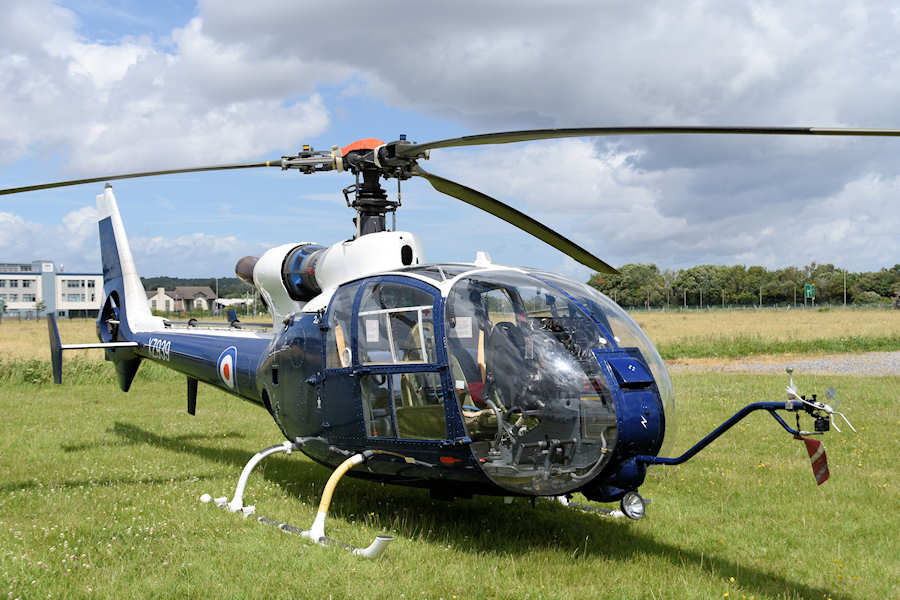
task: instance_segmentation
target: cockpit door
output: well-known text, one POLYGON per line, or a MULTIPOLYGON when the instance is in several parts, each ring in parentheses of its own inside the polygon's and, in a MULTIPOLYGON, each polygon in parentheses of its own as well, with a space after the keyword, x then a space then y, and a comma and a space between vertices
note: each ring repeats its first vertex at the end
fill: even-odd
POLYGON ((441 297, 436 288, 414 279, 396 276, 384 276, 365 280, 358 285, 349 318, 339 319, 336 309, 334 323, 330 317, 326 353, 337 370, 328 372, 329 389, 349 393, 352 380, 355 402, 366 439, 414 440, 442 441, 465 437, 456 405, 450 401, 453 397, 447 365, 441 297))
POLYGON ((356 367, 360 374, 360 396, 367 437, 413 440, 448 440, 448 423, 458 420, 448 409, 454 409, 447 393, 447 360, 443 342, 443 322, 441 316, 441 298, 436 289, 419 281, 400 277, 385 277, 367 281, 359 295, 355 326, 356 367))

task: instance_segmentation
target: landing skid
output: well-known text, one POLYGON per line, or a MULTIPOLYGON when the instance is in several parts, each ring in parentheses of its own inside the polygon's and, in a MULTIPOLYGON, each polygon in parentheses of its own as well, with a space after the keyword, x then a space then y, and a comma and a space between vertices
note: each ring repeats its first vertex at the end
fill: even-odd
MULTIPOLYGON (((310 529, 306 530, 259 515, 255 516, 258 522, 274 525, 286 533, 298 534, 302 537, 321 545, 331 545, 343 548, 357 555, 373 559, 378 558, 393 539, 392 536, 380 535, 366 548, 358 548, 327 537, 324 533, 324 524, 335 487, 343 475, 353 467, 362 463, 374 453, 366 452, 356 454, 342 462, 330 476, 323 492, 316 517, 310 529)), ((233 513, 239 512, 246 518, 255 513, 255 506, 243 506, 243 498, 248 478, 255 467, 266 457, 281 452, 288 454, 300 447, 296 444, 286 441, 281 444, 272 446, 255 454, 246 465, 241 474, 231 501, 225 497, 213 498, 208 494, 203 494, 199 500, 204 503, 214 501, 216 505, 233 513)))

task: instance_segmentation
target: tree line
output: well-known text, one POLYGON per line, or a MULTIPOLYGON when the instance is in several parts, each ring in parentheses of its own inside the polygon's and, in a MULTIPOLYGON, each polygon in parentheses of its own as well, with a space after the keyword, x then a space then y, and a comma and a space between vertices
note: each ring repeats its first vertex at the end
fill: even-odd
POLYGON ((849 272, 829 264, 812 263, 802 268, 792 266, 774 270, 759 266, 745 266, 701 265, 679 270, 661 270, 654 264, 625 264, 618 275, 594 273, 588 283, 625 307, 678 306, 738 306, 803 304, 806 284, 814 285, 816 303, 843 304, 846 296, 846 303, 863 304, 888 303, 900 294, 900 264, 870 272, 849 272))
MULTIPOLYGON (((815 303, 843 304, 844 298, 844 281, 845 271, 831 264, 812 263, 804 267, 790 267, 774 270, 759 266, 700 265, 680 270, 661 270, 654 264, 627 264, 621 267, 619 275, 595 274, 587 282, 625 307, 696 306, 742 306, 804 304, 804 285, 815 285, 815 303)), ((892 267, 870 272, 846 272, 846 299, 848 304, 868 304, 886 302, 900 294, 900 263, 892 267)), ((216 278, 181 278, 161 276, 141 279, 145 289, 153 291, 159 286, 169 290, 177 286, 207 286, 216 290, 216 278)), ((243 297, 248 293, 255 293, 254 288, 235 277, 218 278, 219 298, 243 297)))

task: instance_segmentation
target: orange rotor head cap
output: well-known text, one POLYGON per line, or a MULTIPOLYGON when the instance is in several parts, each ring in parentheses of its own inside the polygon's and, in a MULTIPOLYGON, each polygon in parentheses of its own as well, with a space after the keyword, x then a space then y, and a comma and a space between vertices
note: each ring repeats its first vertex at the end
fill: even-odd
POLYGON ((384 142, 375 138, 366 138, 364 139, 357 140, 346 146, 341 149, 341 155, 345 156, 352 151, 359 150, 373 150, 378 147, 384 145, 384 142))

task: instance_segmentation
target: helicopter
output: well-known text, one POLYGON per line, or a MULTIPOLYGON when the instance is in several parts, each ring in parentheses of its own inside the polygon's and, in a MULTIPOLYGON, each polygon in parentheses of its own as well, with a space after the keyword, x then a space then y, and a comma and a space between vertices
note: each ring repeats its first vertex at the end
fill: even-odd
POLYGON ((499 200, 425 170, 420 164, 436 149, 571 137, 676 134, 840 136, 900 136, 900 130, 787 127, 642 126, 528 130, 472 135, 423 143, 410 142, 404 135, 389 143, 369 138, 324 151, 305 146, 297 153, 275 160, 112 175, 0 190, 0 195, 73 185, 107 182, 96 201, 105 297, 97 321, 98 343, 61 344, 54 314, 47 315, 54 381, 61 384, 63 350, 103 347, 123 391, 128 392, 142 361, 153 361, 186 375, 187 413, 196 414, 199 381, 261 406, 270 414, 286 440, 254 454, 241 473, 232 499, 205 494, 200 499, 248 516, 256 511, 242 501, 250 473, 267 455, 299 451, 333 471, 325 487, 314 523, 308 530, 256 516, 320 544, 337 544, 370 559, 380 555, 392 538, 380 535, 367 548, 355 548, 326 537, 323 526, 335 487, 344 474, 378 482, 427 488, 434 497, 449 499, 486 495, 558 499, 564 504, 576 492, 595 502, 619 502, 619 509, 605 513, 640 520, 647 504, 638 492, 649 466, 683 464, 753 411, 767 411, 788 434, 805 442, 819 485, 829 477, 824 448, 814 436, 837 428, 835 407, 797 392, 791 375, 786 400, 749 403, 678 457, 659 456, 674 440, 675 395, 666 367, 650 339, 619 305, 593 287, 548 271, 496 265, 481 251, 473 262, 429 264, 421 238, 395 227, 402 181, 422 177, 435 189, 507 221, 597 272, 616 273, 614 268, 564 236, 499 200), (236 261, 235 274, 256 289, 272 318, 271 327, 241 323, 232 311, 228 323, 176 322, 151 314, 109 180, 183 173, 270 167, 303 173, 346 172, 356 180, 342 191, 348 207, 355 211, 353 236, 328 246, 308 241, 287 243, 236 261), (380 182, 397 179, 397 197, 390 198, 380 182), (801 414, 813 419, 813 431, 800 429, 801 414), (780 413, 794 414, 797 426, 790 426, 780 413))

